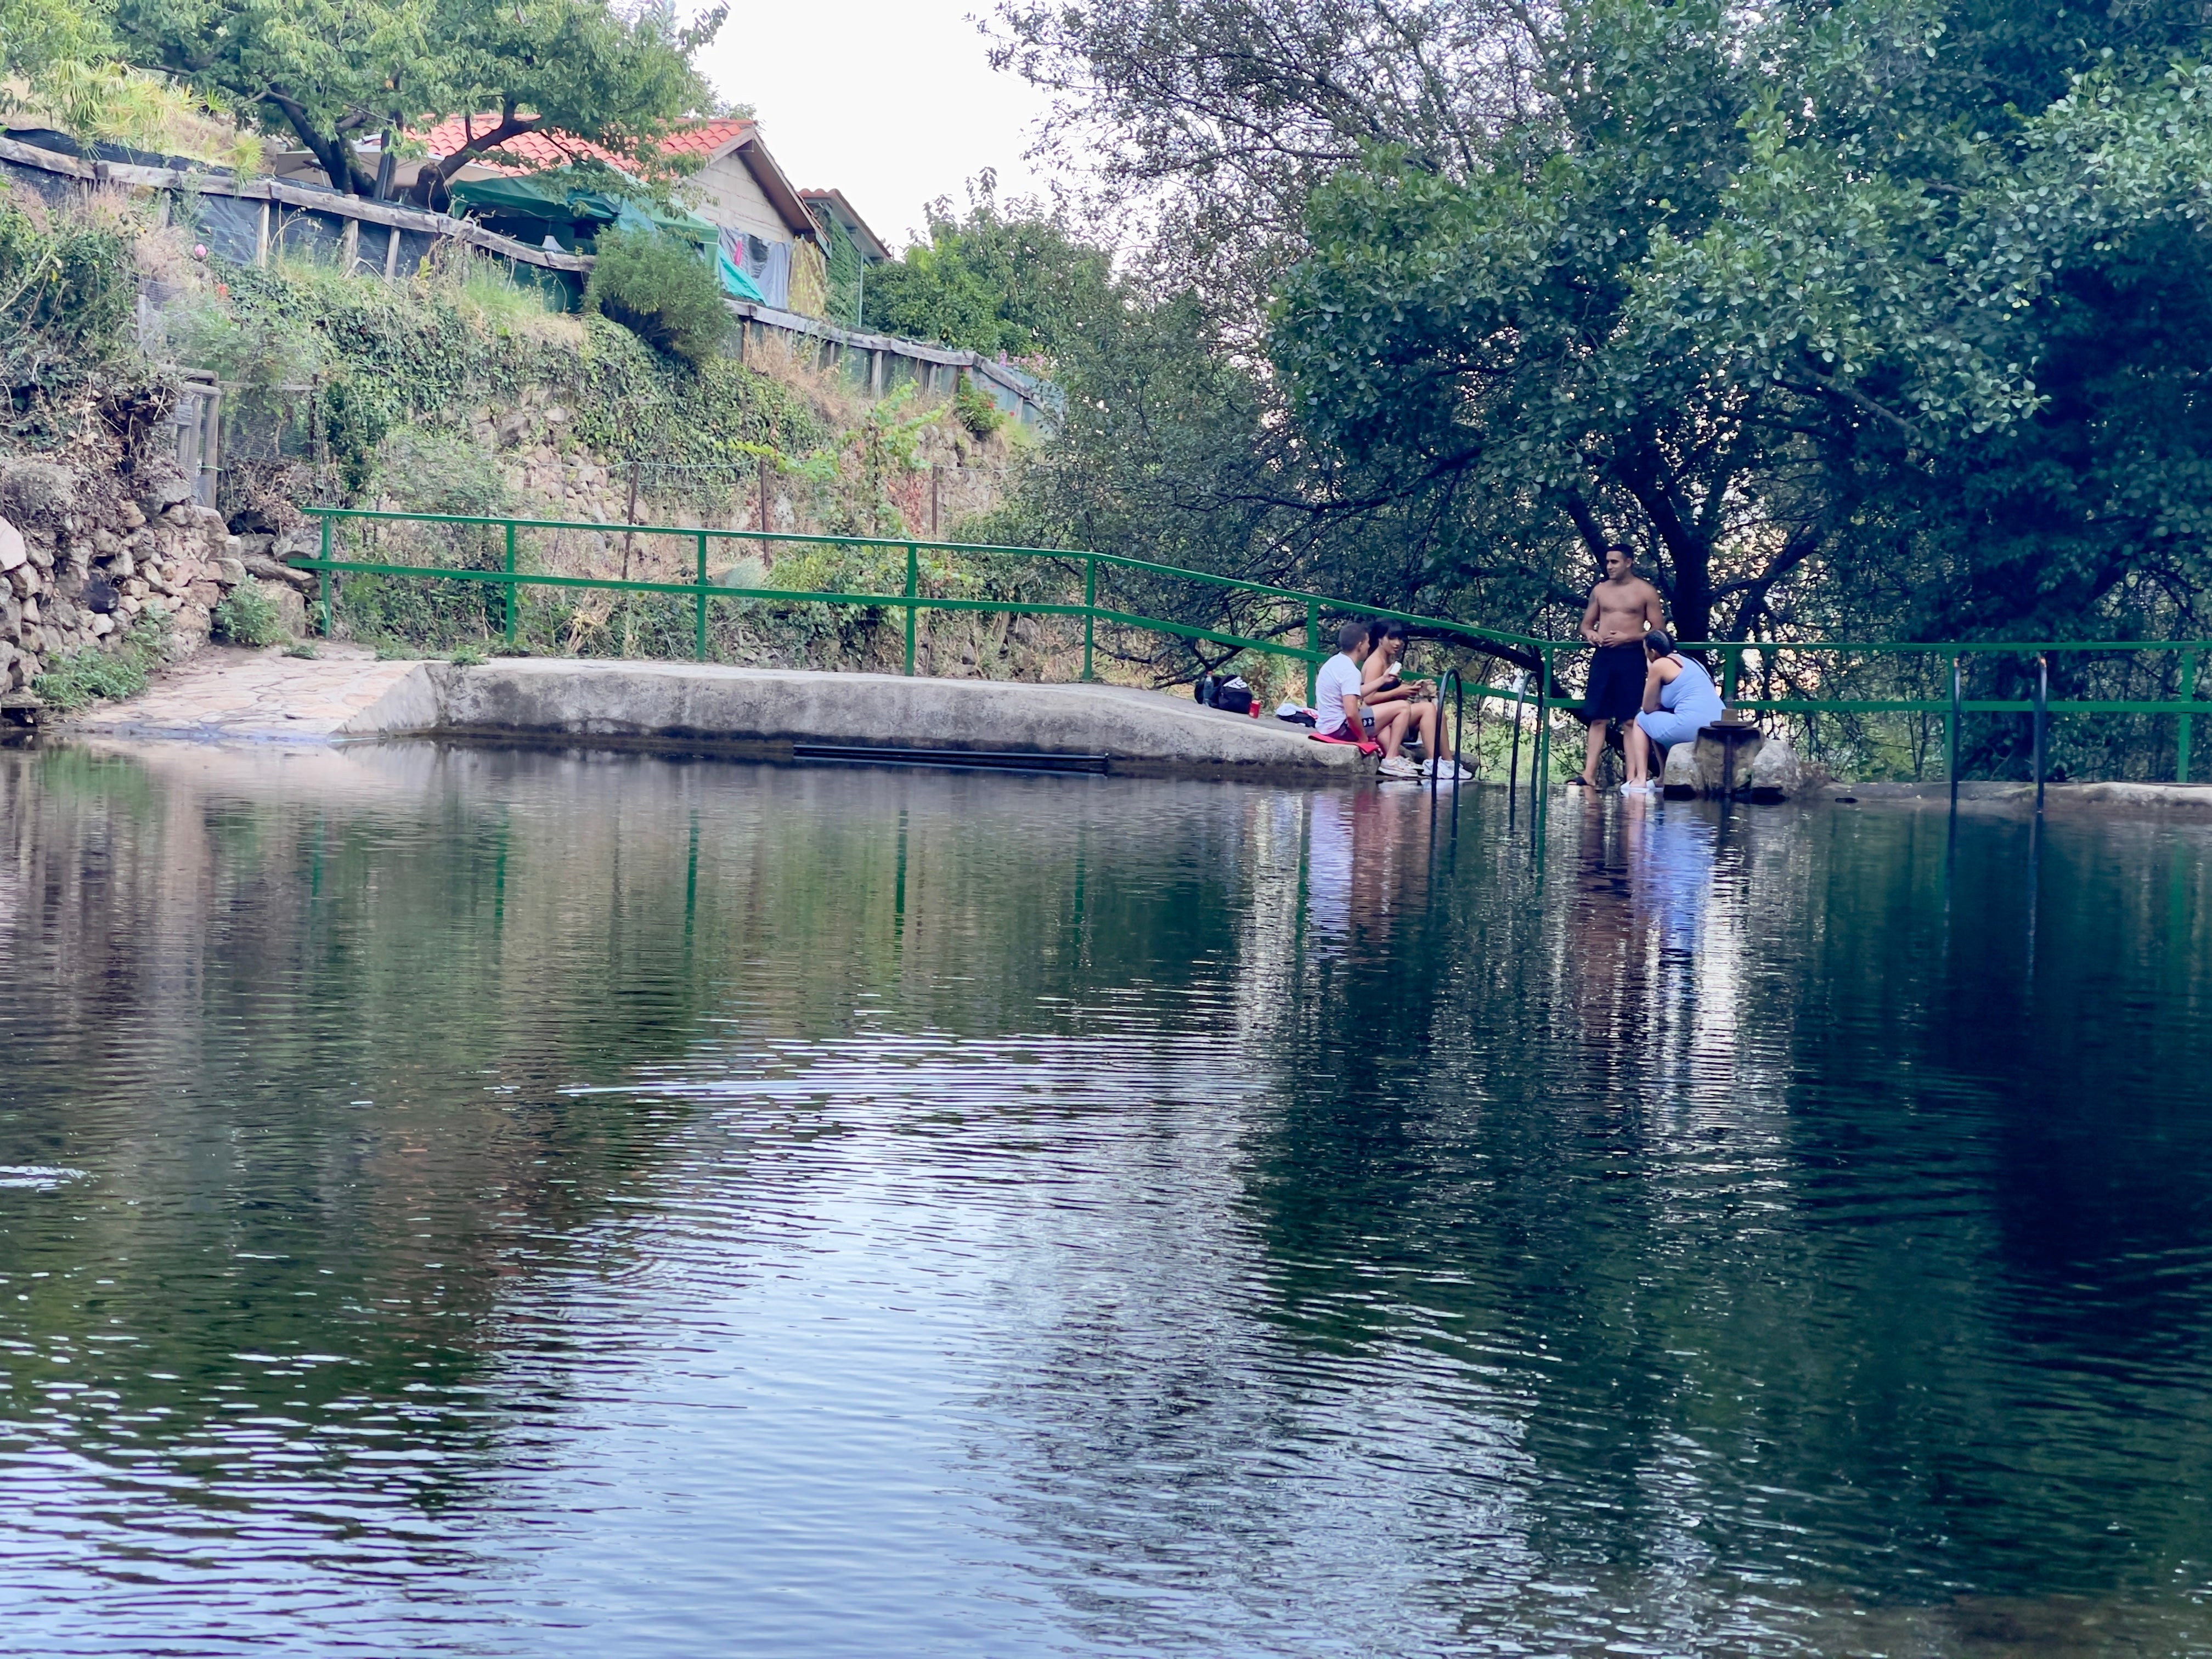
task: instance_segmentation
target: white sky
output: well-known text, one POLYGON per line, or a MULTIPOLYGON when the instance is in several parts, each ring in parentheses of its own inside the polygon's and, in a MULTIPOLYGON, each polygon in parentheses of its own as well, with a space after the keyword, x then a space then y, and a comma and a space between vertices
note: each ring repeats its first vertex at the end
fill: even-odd
POLYGON ((1018 76, 990 70, 985 39, 969 18, 990 14, 990 0, 811 0, 780 6, 739 4, 699 61, 724 99, 755 106, 766 144, 797 188, 841 188, 855 210, 896 254, 924 224, 923 204, 942 194, 964 203, 964 182, 987 167, 997 170, 1000 198, 1036 191, 1039 180, 1022 159, 1044 100, 1018 76))

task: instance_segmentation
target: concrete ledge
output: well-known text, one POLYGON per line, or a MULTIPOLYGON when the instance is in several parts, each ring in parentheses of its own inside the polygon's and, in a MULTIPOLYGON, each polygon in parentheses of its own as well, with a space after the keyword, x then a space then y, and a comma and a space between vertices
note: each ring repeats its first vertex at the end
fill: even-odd
MULTIPOLYGON (((2212 816, 2212 784, 2159 784, 2117 782, 2055 782, 2045 784, 2045 812, 2094 808, 2212 816)), ((1874 782, 1859 784, 1832 783, 1814 793, 1814 798, 1837 800, 1904 802, 1948 811, 1949 787, 1947 783, 1874 782)), ((1960 810, 2004 812, 2033 811, 2035 791, 2033 783, 1974 781, 1960 784, 1960 810)))
POLYGON ((511 659, 466 668, 427 662, 332 734, 343 739, 407 737, 586 744, 667 752, 787 757, 794 741, 862 746, 1106 755, 1115 773, 1158 775, 1351 780, 1372 776, 1374 763, 1347 746, 1316 744, 1303 728, 1206 709, 1188 698, 1126 688, 846 674, 650 662, 511 659))

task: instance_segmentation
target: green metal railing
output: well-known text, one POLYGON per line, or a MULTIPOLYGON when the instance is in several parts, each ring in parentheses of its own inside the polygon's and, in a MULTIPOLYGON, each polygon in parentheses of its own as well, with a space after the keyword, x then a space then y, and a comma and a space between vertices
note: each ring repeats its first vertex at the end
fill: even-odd
MULTIPOLYGON (((718 599, 902 610, 905 673, 915 672, 917 617, 932 610, 1081 617, 1084 681, 1094 680, 1097 624, 1155 632, 1304 663, 1309 702, 1322 660, 1322 613, 1403 622, 1429 637, 1534 670, 1534 684, 1471 685, 1474 697, 1515 703, 1515 782, 1522 708, 1533 708, 1532 828, 1540 834, 1547 791, 1536 787, 1552 763, 1551 715, 1581 699, 1559 683, 1561 661, 1592 647, 1100 552, 727 529, 313 507, 322 526, 319 557, 294 562, 319 573, 322 629, 331 627, 333 575, 349 573, 494 585, 504 588, 504 631, 511 642, 519 631, 519 595, 524 588, 577 589, 692 597, 695 657, 708 659, 709 606, 718 599), (904 550, 906 578, 901 593, 869 593, 730 586, 708 580, 709 548, 714 542, 904 550), (686 582, 559 575, 520 568, 517 536, 526 531, 684 538, 695 550, 696 580, 686 582), (1275 637, 1237 633, 1135 613, 1098 602, 1101 569, 1161 578, 1279 602, 1293 609, 1275 637), (961 598, 922 592, 921 556, 925 551, 1083 562, 1083 603, 961 598), (501 531, 504 558, 498 570, 337 558, 335 529, 346 522, 395 523, 501 531), (1303 625, 1303 644, 1286 644, 1281 635, 1303 625)), ((2176 716, 2176 779, 2190 777, 2193 717, 2212 708, 2197 696, 2199 668, 2212 641, 1687 642, 1680 648, 1719 658, 1723 696, 1731 706, 1780 714, 1942 714, 1948 769, 1955 793, 1960 724, 1966 714, 2029 714, 2035 717, 2036 779, 2041 785, 2046 724, 2052 714, 2108 714, 2176 716), (1770 688, 1784 656, 1948 658, 1951 667, 1949 697, 1741 696, 1746 656, 1756 656, 1770 688), (2052 655, 2174 653, 2181 658, 2179 698, 2048 700, 2048 663, 2052 655), (1989 657, 2030 658, 2038 664, 2037 696, 2025 699, 1968 698, 1963 695, 1963 663, 1989 657)))
POLYGON ((1098 552, 744 530, 313 507, 305 509, 322 520, 319 556, 292 562, 320 574, 320 606, 325 629, 331 614, 331 574, 347 573, 465 581, 504 587, 506 636, 516 637, 520 590, 542 587, 694 596, 696 659, 707 659, 708 606, 717 599, 903 609, 904 672, 915 672, 915 617, 930 611, 1081 617, 1085 625, 1082 678, 1095 679, 1096 629, 1100 623, 1246 649, 1305 664, 1309 698, 1319 665, 1332 653, 1321 647, 1321 611, 1401 622, 1443 636, 1526 652, 1545 643, 1529 636, 1122 556, 1098 552), (904 550, 906 585, 900 593, 867 593, 733 586, 708 580, 709 544, 718 542, 904 550), (1303 646, 1132 613, 1097 603, 1101 568, 1170 579, 1280 601, 1303 607, 1303 646), (684 538, 695 547, 696 580, 688 582, 565 576, 520 569, 517 562, 518 530, 684 538), (1082 604, 958 598, 921 592, 920 556, 926 551, 1083 562, 1085 598, 1082 604), (334 526, 349 521, 392 522, 502 531, 505 558, 499 570, 404 564, 334 557, 334 526))

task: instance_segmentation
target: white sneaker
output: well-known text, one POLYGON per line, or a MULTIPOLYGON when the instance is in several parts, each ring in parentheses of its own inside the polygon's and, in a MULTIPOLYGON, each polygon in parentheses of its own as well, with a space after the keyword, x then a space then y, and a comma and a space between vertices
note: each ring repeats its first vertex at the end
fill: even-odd
POLYGON ((1452 760, 1424 762, 1420 769, 1422 775, 1439 777, 1442 781, 1456 781, 1472 777, 1473 774, 1461 763, 1452 760))
POLYGON ((1650 781, 1638 783, 1628 783, 1622 785, 1620 793, 1626 795, 1651 795, 1658 793, 1658 786, 1650 781))
POLYGON ((1395 779, 1418 780, 1421 775, 1420 770, 1414 763, 1401 756, 1385 758, 1381 762, 1378 769, 1380 775, 1395 779))

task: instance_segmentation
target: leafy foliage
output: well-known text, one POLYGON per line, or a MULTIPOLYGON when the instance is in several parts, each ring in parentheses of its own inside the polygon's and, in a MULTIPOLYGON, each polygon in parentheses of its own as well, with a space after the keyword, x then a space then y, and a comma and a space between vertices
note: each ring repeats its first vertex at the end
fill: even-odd
POLYGON ((1519 140, 1522 165, 1452 179, 1377 149, 1312 195, 1310 253, 1282 283, 1273 346, 1303 424, 1377 491, 1456 501, 1466 529, 1553 547, 1556 568, 1622 542, 1648 556, 1685 635, 1752 636, 1777 627, 1943 635, 1966 628, 2066 632, 2110 626, 2109 599, 2174 626, 2206 568, 2187 495, 2158 482, 2198 473, 2191 382, 2212 365, 2191 330, 2209 270, 2192 226, 2205 179, 2205 81, 2110 60, 2076 76, 2064 96, 1977 128, 1997 37, 1969 35, 1933 4, 1880 4, 1744 15, 1718 5, 1607 5, 1571 15, 1553 82, 1558 121, 1519 140), (2068 345, 2084 335, 2143 349, 2122 363, 2068 345), (2052 438, 2070 427, 2072 465, 2053 471, 2052 438))
MULTIPOLYGON (((1001 54, 1059 94, 1064 146, 1097 145, 1107 210, 1147 213, 1164 237, 1141 270, 1152 295, 1185 295, 1218 371, 1248 381, 1170 413, 1159 394, 1172 343, 1118 366, 1099 355, 1089 400, 1148 406, 1155 465, 1110 433, 1133 417, 1072 396, 1064 464, 1038 472, 1032 503, 1173 514, 1219 556, 1279 562, 1384 601, 1565 634, 1607 546, 1634 550, 1687 637, 2201 635, 2212 553, 2199 503, 2212 461, 2211 248, 2203 229, 2212 179, 2212 96, 2197 8, 2159 0, 2106 12, 1985 0, 1865 0, 1741 9, 1708 0, 1586 0, 1538 10, 1456 0, 1407 9, 1372 0, 1111 0, 1084 9, 1008 6, 1001 54), (1240 555, 1231 501, 1261 530, 1240 555)), ((2171 690, 2105 666, 2087 672, 2118 696, 2171 690)))
POLYGON ((211 611, 211 635, 220 642, 242 647, 262 647, 282 643, 288 636, 276 605, 252 581, 240 584, 211 611))
POLYGON ((963 371, 958 375, 951 402, 956 416, 971 434, 978 439, 988 438, 1003 425, 1005 416, 994 400, 975 386, 971 376, 963 371))
MULTIPOLYGON (((227 292, 171 317, 171 338, 194 362, 218 371, 240 403, 282 400, 283 387, 319 383, 324 403, 317 421, 356 434, 362 451, 375 451, 370 478, 404 478, 409 506, 493 488, 466 459, 479 453, 451 434, 477 410, 520 405, 529 394, 557 396, 571 409, 575 437, 601 456, 695 469, 750 460, 764 443, 794 455, 821 447, 832 435, 786 387, 720 356, 693 370, 655 352, 629 331, 601 318, 561 319, 466 264, 398 286, 353 280, 319 266, 275 264, 226 272, 227 292), (427 447, 434 434, 449 449, 427 447)), ((485 513, 495 507, 455 505, 436 510, 485 513)))
POLYGON ((310 149, 335 189, 369 196, 377 182, 353 148, 358 139, 380 133, 387 142, 449 115, 494 112, 459 152, 425 169, 416 190, 424 205, 443 206, 445 184, 473 156, 523 133, 553 127, 632 155, 647 169, 659 163, 657 143, 686 112, 711 106, 713 94, 692 60, 718 31, 725 13, 716 9, 683 29, 657 7, 629 14, 602 0, 434 0, 424 4, 392 4, 389 0, 121 0, 114 13, 116 37, 131 61, 173 75, 203 97, 235 106, 310 149))
POLYGON ((1054 357, 1067 349, 1102 304, 1111 278, 1106 255, 1079 241, 1060 219, 1034 202, 1017 201, 1000 210, 988 172, 970 185, 968 211, 958 215, 948 197, 929 206, 929 241, 866 273, 866 325, 902 337, 1015 356, 1054 357))
POLYGON ((807 209, 819 232, 819 242, 824 252, 827 320, 848 327, 859 327, 861 324, 866 283, 864 264, 860 252, 840 220, 825 204, 811 202, 807 209))
POLYGON ((603 234, 598 240, 598 258, 585 293, 585 306, 625 326, 653 348, 696 368, 714 358, 730 330, 730 320, 714 270, 690 248, 673 237, 647 230, 603 234))
POLYGON ((65 713, 99 700, 123 700, 144 691, 152 669, 164 659, 171 622, 166 612, 151 608, 143 612, 119 640, 105 647, 94 647, 74 653, 52 665, 32 682, 32 690, 48 704, 65 713))
POLYGON ((33 213, 9 196, 0 198, 0 315, 6 322, 7 340, 0 347, 0 362, 19 396, 33 386, 78 380, 88 371, 121 356, 128 348, 137 279, 129 224, 87 213, 33 213))

